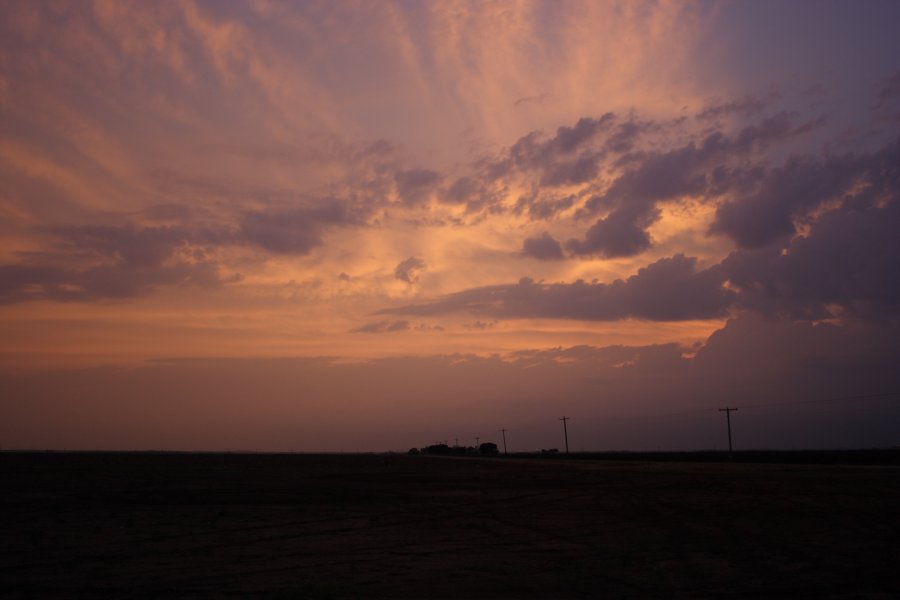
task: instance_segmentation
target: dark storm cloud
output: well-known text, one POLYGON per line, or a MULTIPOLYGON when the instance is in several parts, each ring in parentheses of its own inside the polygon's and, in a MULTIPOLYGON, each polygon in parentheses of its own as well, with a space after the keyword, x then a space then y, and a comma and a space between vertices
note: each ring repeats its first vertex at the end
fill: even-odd
POLYGON ((394 270, 394 277, 399 280, 412 284, 418 281, 420 272, 425 269, 426 265, 424 259, 417 257, 411 257, 399 263, 394 270))
POLYGON ((721 205, 716 211, 716 217, 710 231, 714 233, 725 233, 741 247, 757 247, 796 233, 795 221, 811 209, 827 201, 839 198, 853 182, 853 173, 840 161, 821 161, 808 157, 798 157, 790 160, 784 165, 770 172, 757 191, 721 205))
MULTIPOLYGON (((838 316, 880 321, 900 316, 900 199, 879 188, 870 188, 846 199, 841 206, 822 213, 803 236, 796 237, 786 248, 774 245, 734 251, 719 265, 697 272, 695 260, 679 255, 653 263, 629 279, 608 284, 539 284, 525 278, 517 285, 478 288, 454 294, 430 304, 404 307, 387 311, 399 314, 438 314, 446 312, 465 311, 500 318, 570 318, 590 320, 610 320, 630 317, 655 320, 671 320, 720 317, 730 308, 809 320, 838 316)), ((882 182, 897 182, 897 167, 892 171, 879 171, 882 182)))
POLYGON ((543 260, 560 260, 564 258, 561 246, 558 241, 545 231, 541 236, 534 238, 528 238, 524 240, 522 251, 524 255, 543 260))
MULTIPOLYGON (((513 170, 534 175, 538 184, 545 187, 589 183, 599 178, 604 161, 627 166, 627 171, 614 181, 602 200, 608 204, 626 197, 640 196, 637 201, 646 203, 668 199, 705 190, 706 171, 714 167, 808 130, 816 122, 796 124, 790 113, 780 112, 747 126, 731 135, 719 130, 709 133, 700 143, 692 142, 684 146, 665 151, 633 150, 641 136, 652 134, 661 135, 676 124, 632 119, 620 122, 612 112, 597 118, 582 118, 573 127, 560 127, 552 138, 546 138, 536 131, 519 139, 506 154, 483 170, 485 177, 504 177, 513 170)), ((745 110, 762 102, 746 98, 739 101, 709 108, 709 115, 745 110)), ((588 214, 598 207, 598 201, 585 207, 588 214)))
POLYGON ((484 176, 489 179, 504 177, 513 170, 539 173, 543 185, 555 185, 584 183, 596 177, 599 171, 599 162, 604 154, 604 150, 595 148, 594 141, 611 128, 616 118, 613 113, 607 113, 598 118, 583 117, 572 127, 565 126, 559 127, 553 137, 547 139, 539 132, 533 132, 517 140, 501 158, 487 165, 484 171, 484 176))
POLYGON ((306 214, 299 212, 280 214, 276 213, 252 212, 244 215, 240 230, 241 237, 248 242, 270 252, 280 254, 305 255, 322 244, 320 224, 306 214))
POLYGON ((412 169, 395 172, 395 181, 399 198, 404 204, 411 205, 420 204, 429 198, 435 191, 437 187, 443 180, 443 175, 434 170, 424 169, 412 169))
POLYGON ((476 288, 449 295, 431 303, 381 310, 378 314, 430 315, 457 312, 466 312, 494 318, 560 318, 603 321, 631 318, 665 321, 672 321, 722 317, 733 299, 734 293, 722 287, 724 279, 718 268, 697 270, 697 260, 679 254, 653 263, 626 280, 617 280, 611 284, 576 282, 572 284, 542 284, 525 277, 516 284, 476 288))
MULTIPOLYGON (((560 153, 570 153, 578 149, 611 124, 615 118, 614 113, 607 113, 598 118, 582 117, 573 127, 562 126, 558 128, 555 136, 541 145, 539 154, 546 154, 551 152, 560 153)), ((516 154, 515 145, 511 153, 516 154)))
POLYGON ((747 186, 746 174, 759 175, 760 171, 751 167, 731 169, 726 165, 768 145, 797 134, 806 124, 795 126, 789 115, 780 113, 757 124, 745 127, 731 137, 719 131, 710 134, 699 144, 693 143, 665 152, 638 153, 625 158, 633 165, 614 181, 604 193, 592 196, 576 214, 581 218, 597 212, 608 211, 607 216, 596 221, 581 240, 575 239, 568 241, 567 247, 574 255, 595 255, 609 257, 633 256, 647 250, 653 244, 647 230, 659 217, 658 203, 671 201, 687 196, 709 196, 723 193, 733 186, 747 186), (733 183, 729 176, 736 176, 733 183))
POLYGON ((445 202, 455 204, 465 203, 472 197, 476 195, 480 192, 481 188, 480 182, 473 178, 474 177, 459 177, 454 182, 440 198, 445 202))
POLYGON ((477 162, 472 173, 457 180, 444 195, 445 201, 458 202, 478 189, 482 201, 475 209, 496 205, 503 197, 495 191, 486 195, 484 189, 493 190, 491 186, 514 176, 524 177, 533 190, 520 198, 514 209, 517 215, 526 210, 531 219, 547 219, 573 205, 576 197, 548 200, 548 194, 560 186, 591 184, 598 180, 606 163, 611 163, 624 153, 630 152, 643 134, 660 129, 661 125, 655 122, 630 119, 622 122, 614 113, 607 113, 597 118, 583 117, 572 126, 560 126, 551 138, 536 130, 522 137, 498 157, 477 162))
POLYGON ((600 172, 600 164, 603 154, 598 152, 595 153, 585 153, 570 160, 560 161, 546 167, 540 180, 540 185, 550 187, 566 185, 582 184, 596 179, 600 172))
POLYGON ((607 217, 599 219, 586 233, 583 240, 571 239, 566 244, 567 249, 575 255, 596 255, 608 258, 631 256, 641 253, 651 246, 651 239, 646 230, 658 217, 658 211, 654 209, 640 211, 636 216, 631 214, 626 210, 618 210, 613 212, 607 217))
POLYGON ((381 313, 431 315, 462 311, 497 318, 566 318, 588 320, 611 320, 631 318, 665 321, 722 317, 729 309, 746 310, 793 319, 815 320, 837 316, 884 322, 900 315, 900 199, 864 191, 845 200, 841 206, 824 212, 809 228, 807 233, 792 240, 785 248, 774 245, 732 252, 722 263, 704 270, 696 270, 696 260, 679 255, 655 262, 628 279, 607 283, 542 284, 524 277, 518 284, 475 288, 446 296, 432 303, 388 309, 381 313))
POLYGON ((877 320, 900 315, 900 200, 896 199, 880 206, 870 198, 857 197, 822 215, 811 227, 807 235, 796 238, 783 250, 778 246, 736 251, 723 261, 722 268, 732 286, 740 291, 741 306, 767 313, 814 319, 838 315, 850 315, 877 320))
POLYGON ((505 189, 475 175, 458 177, 450 186, 438 196, 440 201, 447 204, 465 204, 467 213, 474 213, 498 204, 502 201, 505 189))
POLYGON ((604 145, 605 149, 621 154, 630 151, 643 131, 655 128, 654 124, 631 120, 619 124, 615 127, 605 141, 604 145))
MULTIPOLYGON (((798 131, 788 114, 780 113, 757 124, 747 126, 731 137, 720 131, 709 134, 698 144, 694 142, 669 151, 637 153, 627 158, 628 170, 615 180, 604 194, 596 196, 586 203, 584 215, 596 210, 617 207, 623 203, 636 204, 642 209, 656 202, 669 200, 688 195, 700 195, 706 193, 710 180, 708 171, 790 136, 798 131)), ((633 214, 638 215, 643 211, 633 207, 633 214)))
MULTIPOLYGON (((722 317, 728 310, 747 310, 809 321, 838 316, 880 321, 900 316, 900 155, 900 139, 873 153, 823 158, 797 157, 770 171, 739 167, 715 178, 735 178, 736 199, 720 206, 713 229, 731 236, 740 246, 720 264, 698 272, 695 260, 679 255, 655 262, 628 279, 607 283, 542 284, 526 278, 515 284, 470 289, 427 303, 383 311, 396 314, 434 314, 461 311, 498 318, 567 318, 593 320, 632 318, 667 320, 722 317)), ((623 203, 591 227, 583 240, 570 240, 566 248, 574 254, 595 254, 609 257, 635 255, 651 245, 646 229, 656 218, 654 203, 623 203)), ((559 257, 554 240, 547 234, 527 241, 522 253, 539 258, 559 257)), ((687 155, 712 151, 709 147, 744 146, 756 133, 728 140, 715 139, 680 151, 687 155)), ((656 199, 673 186, 659 181, 628 185, 656 199)), ((670 152, 659 169, 645 171, 661 175, 678 171, 673 165, 695 160, 670 152)), ((674 188, 691 182, 678 173, 674 188)))
POLYGON ((758 187, 750 193, 741 195, 718 208, 710 232, 727 234, 742 248, 758 247, 796 234, 798 224, 806 220, 810 212, 827 203, 842 201, 849 194, 855 191, 885 199, 896 199, 900 193, 900 138, 873 154, 833 156, 822 159, 806 156, 790 158, 784 165, 769 172, 758 187))

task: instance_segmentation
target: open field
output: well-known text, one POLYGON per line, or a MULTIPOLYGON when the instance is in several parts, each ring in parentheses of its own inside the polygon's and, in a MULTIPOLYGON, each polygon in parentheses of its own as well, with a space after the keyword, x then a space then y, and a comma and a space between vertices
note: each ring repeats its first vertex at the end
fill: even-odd
POLYGON ((900 466, 745 464, 579 460, 518 460, 367 455, 90 454, 1 453, 0 458, 0 597, 153 597, 162 596, 324 598, 384 597, 535 598, 560 597, 837 597, 900 598, 900 466))

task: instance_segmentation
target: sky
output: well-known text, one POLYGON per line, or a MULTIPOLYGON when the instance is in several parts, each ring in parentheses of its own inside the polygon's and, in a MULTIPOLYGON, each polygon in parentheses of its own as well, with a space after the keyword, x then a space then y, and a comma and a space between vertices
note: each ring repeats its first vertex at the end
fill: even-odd
POLYGON ((567 415, 570 445, 585 450, 708 449, 728 446, 722 407, 737 406, 732 418, 736 448, 862 448, 900 445, 900 43, 900 4, 892 1, 598 1, 399 2, 11 1, 0 3, 0 445, 5 449, 372 451, 493 440, 506 428, 510 451, 563 447, 560 417, 567 415))

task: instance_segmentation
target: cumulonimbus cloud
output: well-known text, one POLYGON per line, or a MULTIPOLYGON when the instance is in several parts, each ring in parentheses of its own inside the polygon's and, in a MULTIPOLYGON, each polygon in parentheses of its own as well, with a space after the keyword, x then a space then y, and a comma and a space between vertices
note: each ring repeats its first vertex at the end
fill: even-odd
MULTIPOLYGON (((900 145, 894 144, 874 154, 846 159, 853 167, 849 175, 836 175, 832 178, 809 177, 812 193, 793 198, 801 209, 810 210, 836 197, 835 188, 845 193, 839 205, 817 214, 805 233, 781 244, 765 243, 735 250, 720 263, 700 270, 695 259, 680 254, 654 262, 627 279, 606 283, 540 283, 525 277, 516 284, 472 288, 429 302, 386 309, 380 313, 424 315, 464 312, 496 318, 561 318, 585 320, 613 320, 632 318, 662 321, 721 318, 731 310, 746 310, 812 320, 838 316, 881 319, 896 317, 900 312, 900 189, 900 161, 895 161, 900 145), (844 181, 853 182, 853 193, 849 193, 844 181)), ((781 231, 784 216, 796 209, 779 203, 771 207, 763 203, 757 210, 773 209, 777 213, 764 220, 770 227, 769 239, 777 240, 796 230, 781 231)), ((800 177, 794 185, 806 190, 808 181, 800 177)), ((776 187, 784 175, 777 171, 773 176, 776 187)), ((796 167, 818 172, 820 165, 796 167)), ((543 250, 553 254, 556 249, 549 246, 543 250)), ((546 234, 544 241, 554 241, 546 234)))

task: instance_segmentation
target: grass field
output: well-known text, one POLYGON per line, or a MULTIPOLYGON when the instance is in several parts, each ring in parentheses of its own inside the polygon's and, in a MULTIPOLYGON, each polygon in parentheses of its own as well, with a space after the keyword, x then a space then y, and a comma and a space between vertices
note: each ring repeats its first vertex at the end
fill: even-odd
POLYGON ((155 597, 162 596, 314 598, 534 598, 581 597, 900 598, 900 466, 886 466, 460 458, 384 455, 146 454, 2 453, 0 457, 0 597, 155 597))

